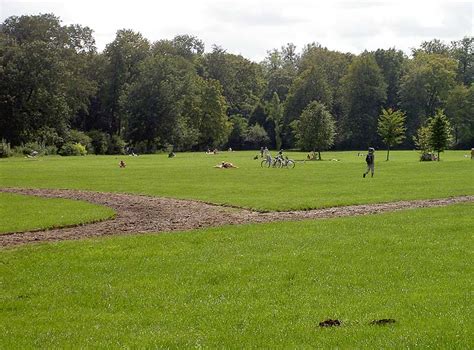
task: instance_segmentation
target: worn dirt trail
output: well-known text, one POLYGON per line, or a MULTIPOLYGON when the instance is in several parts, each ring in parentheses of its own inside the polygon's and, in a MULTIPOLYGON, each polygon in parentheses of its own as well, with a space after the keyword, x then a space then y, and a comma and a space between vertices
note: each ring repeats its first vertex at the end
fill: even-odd
POLYGON ((137 195, 109 193, 74 190, 40 189, 0 188, 0 192, 8 192, 52 198, 61 198, 81 200, 110 207, 116 211, 116 217, 105 221, 65 228, 28 232, 4 234, 0 234, 0 246, 4 247, 13 246, 36 242, 70 240, 109 235, 185 230, 232 224, 258 223, 278 221, 315 219, 373 214, 412 208, 430 207, 441 206, 464 202, 474 202, 474 196, 467 196, 439 199, 404 201, 376 204, 355 205, 303 211, 269 212, 264 213, 243 209, 214 205, 196 201, 184 200, 137 195))

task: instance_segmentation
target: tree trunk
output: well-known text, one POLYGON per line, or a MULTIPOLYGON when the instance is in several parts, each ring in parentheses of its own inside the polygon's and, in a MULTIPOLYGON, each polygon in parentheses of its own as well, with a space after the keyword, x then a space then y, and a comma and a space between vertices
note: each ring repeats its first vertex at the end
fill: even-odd
POLYGON ((437 161, 440 161, 440 151, 438 151, 437 154, 437 161))
POLYGON ((318 159, 321 160, 323 160, 321 158, 321 154, 319 150, 318 151, 318 159))
POLYGON ((389 158, 390 146, 388 146, 387 151, 387 156, 386 161, 389 161, 389 158))

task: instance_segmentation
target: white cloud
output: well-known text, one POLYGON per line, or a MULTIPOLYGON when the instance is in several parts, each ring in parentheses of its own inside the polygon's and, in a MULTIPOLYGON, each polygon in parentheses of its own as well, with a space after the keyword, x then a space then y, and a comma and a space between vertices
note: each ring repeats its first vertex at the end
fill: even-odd
POLYGON ((128 28, 141 32, 144 36, 153 41, 184 33, 195 35, 205 42, 207 50, 214 44, 218 44, 229 52, 239 53, 251 59, 260 60, 266 55, 266 51, 293 41, 300 50, 306 43, 317 42, 331 49, 358 53, 366 49, 397 47, 408 53, 410 48, 418 46, 422 41, 437 38, 448 41, 459 39, 467 35, 473 35, 473 2, 421 1, 344 1, 340 2, 300 0, 241 0, 235 1, 203 0, 187 1, 183 0, 149 1, 142 0, 114 1, 85 0, 81 1, 34 1, 0 0, 0 21, 11 15, 33 14, 53 12, 67 24, 77 23, 94 28, 98 48, 102 49, 113 40, 117 29, 128 28))

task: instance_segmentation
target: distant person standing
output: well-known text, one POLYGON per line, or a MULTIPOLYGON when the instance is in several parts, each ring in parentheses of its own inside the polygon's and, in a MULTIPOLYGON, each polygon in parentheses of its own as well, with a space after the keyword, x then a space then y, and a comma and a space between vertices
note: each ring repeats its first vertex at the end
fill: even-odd
POLYGON ((269 151, 267 147, 265 147, 263 151, 263 155, 265 159, 268 157, 270 152, 269 151))
POLYGON ((261 146, 260 153, 261 158, 265 157, 264 156, 264 148, 262 147, 261 146))
POLYGON ((474 160, 474 148, 471 148, 471 160, 474 160))
POLYGON ((363 173, 363 175, 364 179, 369 172, 370 170, 372 178, 374 175, 374 170, 375 154, 374 156, 375 149, 371 147, 369 147, 367 156, 366 157, 367 169, 365 173, 363 173))

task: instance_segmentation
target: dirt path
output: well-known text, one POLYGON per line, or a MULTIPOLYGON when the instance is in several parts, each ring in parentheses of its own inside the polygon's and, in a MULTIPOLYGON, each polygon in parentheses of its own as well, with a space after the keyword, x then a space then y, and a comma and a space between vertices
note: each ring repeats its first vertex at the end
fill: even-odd
POLYGON ((136 195, 107 193, 73 190, 2 188, 0 191, 52 198, 63 198, 81 200, 103 205, 113 208, 117 214, 115 218, 101 222, 66 228, 29 232, 6 234, 0 235, 0 246, 4 247, 36 242, 69 240, 108 235, 184 230, 232 224, 259 223, 277 221, 312 219, 362 215, 414 208, 442 206, 457 203, 474 201, 474 196, 464 196, 452 198, 425 200, 403 201, 379 204, 358 205, 303 211, 295 211, 262 213, 248 210, 208 204, 202 202, 136 195))

